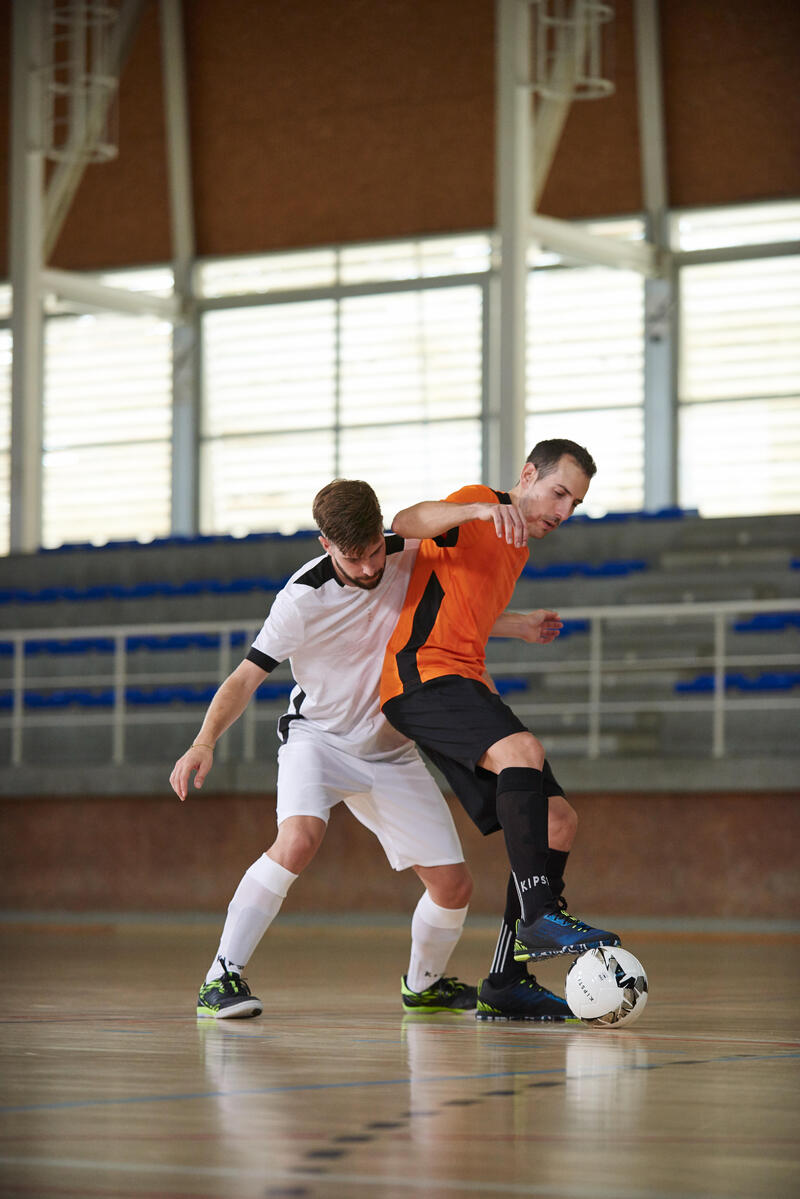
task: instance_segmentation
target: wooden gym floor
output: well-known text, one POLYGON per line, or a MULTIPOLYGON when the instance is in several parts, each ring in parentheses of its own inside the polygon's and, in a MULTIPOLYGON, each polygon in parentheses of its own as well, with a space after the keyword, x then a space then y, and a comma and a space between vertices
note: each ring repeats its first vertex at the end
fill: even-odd
MULTIPOLYGON (((407 965, 407 924, 343 920, 276 922, 252 961, 248 978, 267 1006, 262 1018, 244 1021, 196 1021, 195 994, 216 944, 218 925, 207 923, 74 923, 2 927, 4 982, 0 1037, 0 1196, 24 1199, 117 1197, 263 1199, 382 1199, 537 1196, 565 1199, 694 1199, 800 1195, 800 937, 789 933, 706 935, 621 928, 623 943, 645 963, 651 997, 642 1019, 628 1030, 600 1031, 575 1023, 551 1026, 476 1022, 473 1016, 402 1017, 398 978, 407 965)), ((451 963, 452 971, 475 982, 491 958, 495 928, 485 920, 469 924, 451 963)), ((539 969, 541 981, 560 989, 569 959, 539 969)))

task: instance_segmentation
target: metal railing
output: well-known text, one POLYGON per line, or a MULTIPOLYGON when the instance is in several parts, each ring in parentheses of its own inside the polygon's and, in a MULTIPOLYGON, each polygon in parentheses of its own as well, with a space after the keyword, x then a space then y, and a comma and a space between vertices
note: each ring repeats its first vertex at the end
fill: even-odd
MULTIPOLYGON (((520 716, 565 713, 587 716, 586 752, 590 758, 600 757, 603 719, 612 714, 677 711, 711 713, 711 755, 718 759, 726 753, 726 716, 740 710, 800 711, 800 687, 797 694, 771 694, 757 691, 738 696, 727 694, 726 675, 731 668, 755 669, 800 666, 800 653, 729 653, 728 629, 735 618, 772 613, 800 613, 800 598, 761 601, 690 602, 559 609, 563 621, 588 621, 588 654, 584 658, 542 655, 539 660, 504 662, 490 657, 489 670, 499 680, 506 675, 585 674, 585 698, 529 704, 522 695, 513 699, 513 707, 520 716), (635 658, 610 659, 604 655, 604 635, 609 627, 622 622, 629 626, 679 629, 691 622, 695 638, 697 622, 707 623, 714 649, 710 655, 661 656, 638 653, 635 658), (675 672, 708 670, 714 677, 709 693, 618 699, 604 698, 604 678, 655 670, 675 672)), ((137 710, 128 702, 129 687, 220 683, 235 665, 233 641, 248 646, 258 630, 251 621, 228 621, 24 630, 0 633, 0 644, 11 647, 11 670, 5 680, 0 679, 0 694, 11 695, 10 715, 0 715, 0 729, 10 728, 10 764, 23 765, 25 730, 50 725, 87 727, 112 725, 111 763, 122 764, 126 761, 126 732, 133 724, 199 723, 199 707, 172 708, 168 704, 137 710), (131 654, 140 652, 145 638, 171 638, 177 635, 210 635, 219 641, 213 663, 198 671, 192 652, 186 649, 187 669, 178 671, 131 670, 131 654), (42 676, 25 669, 33 647, 100 639, 111 656, 108 671, 97 672, 95 658, 87 654, 83 672, 42 676), (104 689, 109 704, 104 710, 85 710, 77 705, 51 710, 31 710, 30 696, 48 691, 67 691, 72 687, 104 689)), ((285 697, 272 703, 250 704, 242 717, 244 761, 254 760, 256 722, 273 719, 286 705, 285 697)), ((229 748, 223 737, 217 754, 222 761, 229 757, 229 748)), ((282 665, 277 676, 289 679, 288 669, 282 665)))

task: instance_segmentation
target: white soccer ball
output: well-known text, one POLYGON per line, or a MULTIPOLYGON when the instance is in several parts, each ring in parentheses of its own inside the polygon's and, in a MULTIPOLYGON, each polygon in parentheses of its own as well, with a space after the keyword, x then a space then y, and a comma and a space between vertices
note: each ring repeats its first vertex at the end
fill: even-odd
POLYGON ((565 998, 573 1014, 588 1024, 603 1027, 616 1027, 636 1021, 644 1010, 648 996, 648 982, 644 967, 633 954, 619 947, 601 947, 586 951, 575 960, 566 975, 565 998))

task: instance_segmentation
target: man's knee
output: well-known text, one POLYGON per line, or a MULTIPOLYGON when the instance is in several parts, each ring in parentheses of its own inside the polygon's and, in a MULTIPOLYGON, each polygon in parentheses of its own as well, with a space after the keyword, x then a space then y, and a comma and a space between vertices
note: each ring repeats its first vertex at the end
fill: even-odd
POLYGON ((471 898, 473 889, 473 880, 465 862, 446 866, 423 868, 416 868, 418 874, 433 901, 439 906, 444 908, 455 909, 467 906, 471 898))
POLYGON ((309 864, 322 842, 326 828, 325 822, 317 817, 303 816, 289 817, 280 824, 276 839, 267 854, 293 873, 298 874, 309 864))
POLYGON ((519 732, 504 738, 490 746, 478 761, 478 765, 498 775, 503 769, 513 767, 525 767, 541 770, 545 760, 545 751, 540 741, 531 732, 519 732))

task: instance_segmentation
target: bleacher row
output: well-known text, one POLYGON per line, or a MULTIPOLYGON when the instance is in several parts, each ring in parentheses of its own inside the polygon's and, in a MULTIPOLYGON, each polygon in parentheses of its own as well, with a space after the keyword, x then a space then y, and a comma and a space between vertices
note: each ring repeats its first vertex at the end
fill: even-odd
MULTIPOLYGON (((800 685, 800 671, 788 671, 778 672, 768 671, 751 678, 739 672, 725 673, 725 691, 756 692, 770 692, 789 691, 800 685)), ((715 689, 714 674, 702 674, 689 681, 676 682, 674 689, 678 693, 712 693, 715 689)))
MULTIPOLYGON (((199 649, 215 650, 221 648, 222 635, 214 633, 180 633, 163 635, 127 634, 125 638, 126 653, 168 651, 172 652, 199 649)), ((24 639, 24 653, 27 658, 45 655, 62 656, 74 656, 92 653, 104 655, 115 651, 115 638, 108 636, 77 636, 70 638, 42 638, 24 639)), ((734 622, 732 631, 741 633, 782 632, 792 628, 800 629, 800 613, 795 612, 761 613, 745 620, 734 622)), ((561 640, 574 634, 589 632, 590 623, 588 619, 564 620, 560 635, 561 640)), ((244 631, 234 631, 227 636, 228 644, 233 648, 241 647, 247 641, 244 631)), ((0 641, 0 657, 11 657, 14 652, 14 641, 0 641)))
MULTIPOLYGON (((115 696, 113 687, 60 687, 39 691, 26 686, 23 698, 24 710, 33 711, 71 707, 94 709, 114 706, 115 696)), ((125 704, 130 707, 210 704, 216 689, 216 685, 197 687, 185 686, 125 687, 125 704)), ((756 675, 747 675, 737 671, 729 671, 724 678, 725 692, 786 692, 800 686, 800 670, 766 670, 756 675)), ((219 638, 211 634, 188 634, 162 638, 134 637, 137 649, 143 649, 151 640, 159 650, 191 647, 198 644, 207 649, 219 646, 219 638)), ((715 675, 698 673, 693 679, 675 682, 673 688, 677 694, 711 694, 715 688, 715 675)), ((273 682, 265 681, 254 695, 258 701, 285 699, 290 694, 293 681, 273 682)), ((529 691, 529 677, 504 676, 494 680, 500 694, 529 691)), ((79 638, 101 652, 113 652, 114 644, 111 638, 79 638)), ((13 691, 0 688, 0 711, 11 711, 13 706, 13 691)), ((230 635, 230 645, 242 645, 245 641, 245 633, 230 635)), ((6 652, 11 643, 0 643, 0 652, 6 652)), ((796 619, 789 622, 796 626, 798 613, 787 613, 796 619)), ((588 625, 588 621, 572 621, 573 625, 588 625)), ((752 628, 744 627, 741 632, 751 632, 752 628)), ((48 643, 36 643, 45 648, 48 643)))
MULTIPOLYGON (((314 539, 318 536, 318 530, 301 530, 291 534, 276 532, 254 532, 239 536, 228 534, 171 535, 157 538, 144 542, 134 539, 117 539, 98 544, 91 542, 65 543, 55 547, 42 547, 39 552, 43 554, 67 554, 78 551, 98 551, 160 547, 180 547, 190 545, 209 545, 253 543, 275 541, 314 539)), ((576 513, 570 519, 570 523, 597 525, 627 523, 638 521, 671 521, 698 516, 697 510, 670 506, 653 511, 641 510, 607 513, 596 518, 584 513, 576 513)))
MULTIPOLYGON (((112 687, 99 688, 62 688, 46 691, 27 690, 23 699, 25 710, 32 711, 75 707, 87 709, 113 708, 116 695, 112 687)), ((208 705, 217 689, 215 684, 208 686, 158 686, 146 688, 129 686, 125 688, 125 704, 129 707, 184 705, 208 705)), ((752 678, 740 673, 727 673, 725 677, 726 692, 736 691, 750 693, 786 692, 800 687, 800 671, 764 672, 752 678)), ((713 674, 702 674, 689 681, 680 681, 674 684, 674 691, 679 694, 713 694, 715 683, 713 674)), ((254 698, 260 702, 286 699, 294 683, 287 681, 262 684, 254 698)), ((503 677, 494 681, 500 695, 529 690, 528 678, 503 677)), ((10 711, 13 707, 13 694, 9 691, 0 692, 0 711, 10 711)))
MULTIPOLYGON (((18 588, 0 589, 0 604, 24 604, 105 600, 144 599, 181 596, 190 597, 206 594, 221 595, 229 594, 276 593, 287 582, 288 575, 280 578, 266 576, 229 579, 192 579, 179 582, 151 581, 128 584, 96 584, 81 588, 66 586, 50 586, 36 589, 18 588)), ((624 577, 632 573, 647 570, 648 564, 643 559, 610 560, 597 564, 583 562, 567 563, 552 563, 541 566, 526 565, 521 576, 529 580, 560 579, 579 577, 593 578, 624 577)))
MULTIPOLYGON (((75 688, 63 688, 47 692, 28 691, 23 699, 26 710, 62 709, 74 706, 84 708, 113 708, 115 699, 114 688, 107 687, 97 689, 75 688)), ((131 707, 154 706, 165 706, 178 702, 188 705, 208 705, 217 690, 216 684, 208 686, 163 686, 143 688, 129 686, 125 688, 125 704, 131 707)), ((265 681, 255 694, 256 701, 274 701, 288 697, 294 685, 292 681, 276 682, 265 681)), ((527 686, 527 679, 499 679, 496 684, 500 694, 525 690, 527 686)), ((4 692, 0 697, 0 710, 11 710, 13 706, 13 695, 4 692)))

